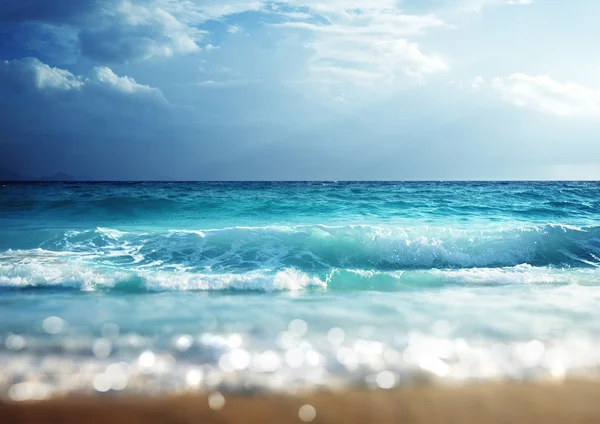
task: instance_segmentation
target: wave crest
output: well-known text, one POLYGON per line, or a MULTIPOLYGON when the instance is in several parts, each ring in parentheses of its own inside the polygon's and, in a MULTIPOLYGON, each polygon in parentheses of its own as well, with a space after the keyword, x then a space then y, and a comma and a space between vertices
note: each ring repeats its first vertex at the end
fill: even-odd
POLYGON ((297 291, 312 289, 324 289, 338 291, 391 291, 460 285, 479 286, 485 285, 530 284, 566 284, 597 285, 600 280, 600 268, 581 268, 567 269, 551 267, 535 267, 526 264, 501 268, 442 269, 390 271, 355 269, 332 269, 327 272, 315 273, 305 272, 292 268, 275 271, 264 270, 239 273, 220 273, 131 269, 127 270, 87 265, 77 260, 39 250, 37 258, 29 253, 27 260, 14 263, 0 263, 0 287, 12 289, 37 288, 71 289, 87 291, 152 292, 179 291, 256 291, 260 292, 297 291))
POLYGON ((95 255, 103 261, 120 264, 129 262, 164 267, 181 267, 187 270, 201 271, 236 272, 265 269, 297 268, 306 271, 320 271, 333 268, 389 270, 447 268, 504 267, 526 263, 536 266, 598 266, 600 262, 600 226, 578 227, 559 225, 548 225, 506 229, 467 230, 438 227, 415 227, 409 228, 354 225, 331 227, 320 225, 295 226, 238 227, 207 230, 178 230, 143 232, 124 232, 102 228, 80 232, 66 232, 41 242, 38 246, 46 250, 74 252, 80 254, 95 255))
POLYGON ((311 276, 294 269, 287 269, 276 272, 265 272, 255 271, 238 274, 229 273, 221 274, 133 270, 129 271, 88 267, 76 261, 50 259, 46 257, 40 260, 13 264, 0 264, 0 286, 8 288, 70 288, 84 291, 113 290, 129 292, 146 291, 220 291, 235 290, 268 292, 279 291, 297 291, 311 287, 324 288, 327 284, 316 276, 311 276))

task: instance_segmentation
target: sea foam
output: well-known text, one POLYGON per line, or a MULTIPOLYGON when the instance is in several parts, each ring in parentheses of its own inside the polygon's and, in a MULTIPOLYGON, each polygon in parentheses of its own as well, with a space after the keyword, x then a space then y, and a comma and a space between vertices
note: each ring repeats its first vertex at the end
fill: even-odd
POLYGON ((325 270, 333 268, 390 270, 442 268, 499 267, 515 266, 524 263, 536 266, 598 266, 600 262, 600 226, 584 226, 548 225, 509 227, 498 227, 471 229, 421 226, 411 227, 360 225, 330 226, 321 225, 238 227, 217 229, 132 231, 127 232, 104 228, 43 234, 33 243, 21 244, 21 250, 31 251, 36 248, 57 252, 70 252, 96 258, 100 263, 155 265, 227 272, 282 268, 297 268, 304 271, 325 270))

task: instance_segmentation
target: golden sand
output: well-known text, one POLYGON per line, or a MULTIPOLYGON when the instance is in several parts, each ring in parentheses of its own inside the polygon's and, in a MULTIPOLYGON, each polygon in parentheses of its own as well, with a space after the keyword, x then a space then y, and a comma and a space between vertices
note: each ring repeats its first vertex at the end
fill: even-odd
POLYGON ((305 420, 310 420, 316 412, 313 423, 331 423, 339 424, 362 423, 376 424, 383 423, 520 423, 600 423, 600 383, 579 381, 556 384, 528 383, 497 383, 473 384, 458 388, 444 387, 423 387, 403 388, 391 391, 354 391, 339 393, 322 393, 295 396, 273 395, 225 395, 225 404, 217 397, 210 402, 215 409, 210 408, 208 395, 188 395, 141 398, 111 396, 91 398, 65 398, 38 402, 0 403, 0 424, 30 423, 117 424, 160 423, 165 424, 186 423, 290 423, 303 424, 298 412, 305 404, 301 414, 305 420))

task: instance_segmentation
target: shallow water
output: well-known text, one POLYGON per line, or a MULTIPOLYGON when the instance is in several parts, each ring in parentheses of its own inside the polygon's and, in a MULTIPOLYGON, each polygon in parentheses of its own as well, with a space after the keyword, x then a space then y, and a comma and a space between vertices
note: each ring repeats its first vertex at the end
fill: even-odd
POLYGON ((0 189, 0 346, 0 394, 15 399, 39 398, 58 393, 124 391, 148 393, 188 390, 294 390, 302 388, 365 386, 386 388, 425 379, 440 383, 496 378, 563 378, 573 375, 595 375, 600 359, 600 214, 600 182, 530 183, 123 183, 1 184, 0 189))

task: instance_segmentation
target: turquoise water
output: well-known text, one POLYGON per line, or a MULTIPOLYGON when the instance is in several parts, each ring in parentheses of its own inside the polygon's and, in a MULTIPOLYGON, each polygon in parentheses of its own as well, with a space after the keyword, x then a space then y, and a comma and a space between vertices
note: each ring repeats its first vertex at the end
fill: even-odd
POLYGON ((38 398, 69 392, 167 392, 191 390, 283 390, 359 386, 387 388, 424 379, 442 383, 489 379, 563 378, 574 375, 595 375, 600 357, 600 182, 420 183, 275 182, 271 183, 0 183, 0 362, 0 395, 18 399, 38 398))

